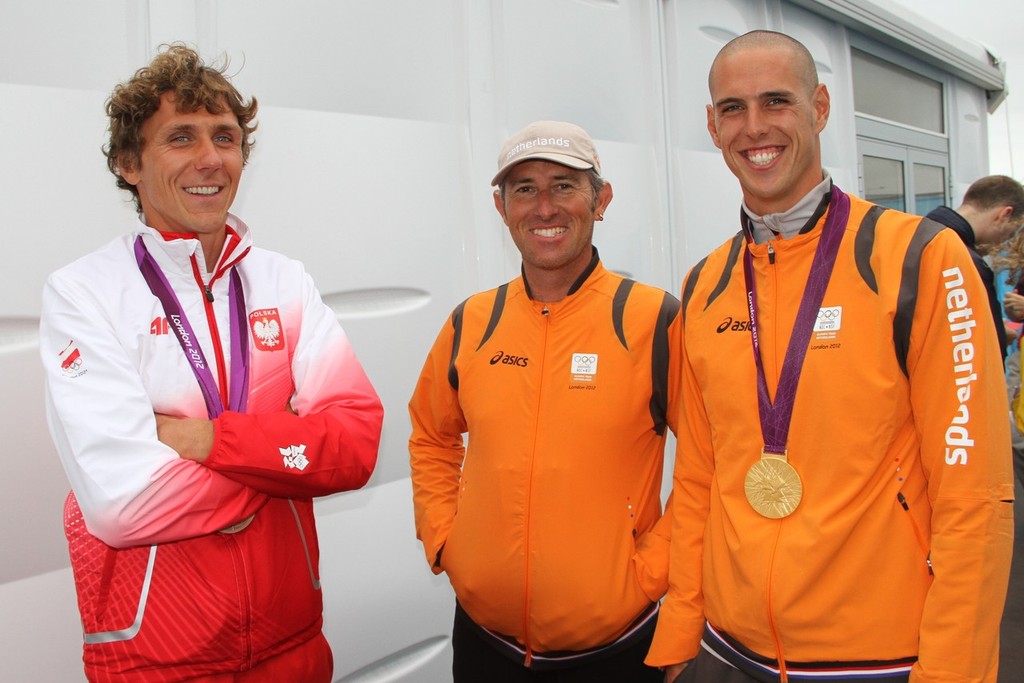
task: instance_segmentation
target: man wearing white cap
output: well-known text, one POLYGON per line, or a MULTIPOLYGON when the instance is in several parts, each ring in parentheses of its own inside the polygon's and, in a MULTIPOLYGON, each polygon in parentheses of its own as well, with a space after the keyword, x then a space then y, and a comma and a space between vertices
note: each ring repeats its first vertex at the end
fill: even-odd
POLYGON ((676 431, 676 351, 680 332, 677 299, 658 289, 633 282, 604 268, 592 243, 594 221, 601 221, 612 197, 590 135, 574 124, 539 120, 510 137, 499 154, 493 201, 522 257, 522 277, 469 298, 454 309, 430 351, 410 404, 412 427, 410 447, 417 532, 434 573, 446 572, 458 598, 453 636, 455 683, 485 681, 660 681, 660 672, 643 664, 661 598, 667 588, 668 518, 662 516, 660 493, 666 428, 676 431))

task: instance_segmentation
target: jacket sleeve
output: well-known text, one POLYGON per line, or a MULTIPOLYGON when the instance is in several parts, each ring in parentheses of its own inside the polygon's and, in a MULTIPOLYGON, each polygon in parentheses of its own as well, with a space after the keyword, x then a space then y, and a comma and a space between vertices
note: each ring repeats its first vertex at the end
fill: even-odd
POLYGON ((158 441, 154 409, 135 364, 118 337, 106 311, 110 304, 101 293, 72 278, 55 274, 49 278, 43 292, 40 332, 40 349, 46 380, 46 413, 51 434, 90 533, 114 548, 176 541, 213 532, 239 522, 256 512, 268 500, 264 494, 224 477, 192 461, 180 459, 174 450, 158 441))
POLYGON ((291 362, 292 379, 295 389, 288 403, 294 412, 284 409, 266 413, 244 414, 227 411, 214 420, 215 430, 214 444, 204 466, 237 482, 276 497, 309 498, 362 487, 368 480, 376 463, 383 419, 382 405, 332 310, 324 304, 310 277, 304 273, 301 323, 291 362))
POLYGON ((652 644, 645 661, 650 666, 668 666, 689 660, 696 656, 704 626, 702 586, 704 526, 709 515, 711 482, 714 470, 714 462, 710 426, 704 408, 701 392, 688 360, 685 342, 685 332, 681 329, 675 349, 678 365, 679 388, 675 411, 677 443, 673 476, 673 491, 666 512, 671 518, 671 543, 669 547, 669 570, 668 591, 662 606, 652 644))
MULTIPOLYGON (((637 574, 644 592, 654 601, 663 597, 668 587, 669 558, 672 523, 673 498, 671 492, 662 513, 650 530, 638 539, 635 559, 637 566, 637 574)), ((668 374, 666 412, 666 419, 670 432, 678 438, 678 428, 680 384, 681 315, 677 312, 668 328, 668 374)))
POLYGON ((996 681, 1000 620, 1007 590, 1013 534, 1012 515, 1013 486, 1007 400, 1001 359, 993 326, 989 322, 985 289, 964 247, 950 231, 942 231, 923 251, 908 363, 913 413, 921 444, 921 456, 931 510, 930 529, 930 557, 934 575, 925 602, 920 629, 919 659, 909 679, 918 683, 946 681, 996 681))
POLYGON ((452 355, 454 332, 453 320, 450 318, 433 345, 426 360, 409 405, 412 430, 409 445, 416 531, 424 546, 427 561, 435 574, 442 572, 440 556, 456 513, 458 490, 465 450, 463 435, 468 429, 459 403, 457 390, 448 382, 448 370, 452 355))

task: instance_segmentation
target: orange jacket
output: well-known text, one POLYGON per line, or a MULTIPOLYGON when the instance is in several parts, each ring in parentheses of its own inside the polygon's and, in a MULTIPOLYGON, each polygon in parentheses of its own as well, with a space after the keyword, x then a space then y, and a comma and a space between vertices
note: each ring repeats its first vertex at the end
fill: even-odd
POLYGON ((751 250, 758 303, 758 331, 769 392, 772 397, 822 226, 789 239, 754 245, 739 234, 691 270, 683 286, 682 416, 675 470, 671 576, 648 664, 663 665, 689 660, 697 653, 705 620, 758 655, 784 662, 844 663, 915 658, 911 681, 995 681, 1000 621, 1007 585, 1012 539, 1012 481, 1007 403, 1000 355, 986 305, 986 292, 957 234, 918 217, 886 211, 851 196, 850 217, 821 309, 829 317, 812 335, 796 393, 787 454, 803 481, 803 499, 791 516, 777 520, 759 516, 744 497, 744 477, 763 447, 742 265, 742 248, 751 250))
POLYGON ((461 605, 476 624, 518 640, 529 653, 587 649, 615 640, 644 609, 661 598, 667 587, 669 519, 652 532, 662 515, 660 497, 666 428, 675 429, 678 366, 668 349, 678 347, 678 300, 660 290, 625 280, 601 267, 596 255, 590 267, 563 301, 545 304, 531 300, 521 278, 468 299, 454 311, 430 352, 409 406, 413 429, 410 444, 416 527, 434 572, 446 571, 461 605), (468 449, 463 450, 463 434, 468 432, 468 449))

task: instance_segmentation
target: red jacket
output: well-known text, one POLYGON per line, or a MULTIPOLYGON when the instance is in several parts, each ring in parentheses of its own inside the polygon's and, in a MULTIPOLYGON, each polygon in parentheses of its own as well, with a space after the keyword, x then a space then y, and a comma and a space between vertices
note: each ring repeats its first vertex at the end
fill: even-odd
POLYGON ((167 240, 150 228, 125 236, 53 274, 45 287, 41 329, 41 351, 47 375, 47 409, 52 435, 74 490, 66 505, 66 529, 85 636, 84 659, 89 680, 114 683, 177 681, 196 676, 244 670, 313 638, 320 632, 322 617, 317 538, 311 497, 362 487, 375 465, 383 409, 332 311, 324 305, 300 263, 250 246, 247 228, 232 217, 231 226, 240 239, 229 241, 215 274, 206 274, 197 240, 167 240), (132 247, 140 234, 181 304, 206 363, 223 375, 231 366, 229 272, 235 266, 245 298, 243 332, 249 368, 246 412, 226 411, 214 420, 215 442, 203 464, 181 458, 157 439, 154 414, 208 418, 202 391, 164 309, 141 276, 132 247), (193 260, 211 291, 208 297, 193 275, 193 260))

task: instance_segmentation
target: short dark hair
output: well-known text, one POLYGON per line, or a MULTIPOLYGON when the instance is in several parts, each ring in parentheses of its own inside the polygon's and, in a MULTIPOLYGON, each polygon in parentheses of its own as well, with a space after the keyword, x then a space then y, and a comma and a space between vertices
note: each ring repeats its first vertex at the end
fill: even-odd
POLYGON ((807 48, 801 42, 786 34, 774 31, 760 29, 751 31, 730 40, 717 54, 709 72, 708 80, 709 90, 712 86, 715 67, 721 58, 730 56, 735 53, 748 48, 761 48, 766 47, 788 49, 794 57, 794 65, 797 69, 801 80, 808 92, 813 92, 819 83, 818 73, 813 57, 807 48))
POLYGON ((972 183, 964 195, 963 204, 982 209, 988 209, 1000 206, 1008 206, 1012 208, 1011 218, 1024 220, 1024 188, 1019 182, 1012 178, 1004 175, 990 175, 979 179, 972 183))
MULTIPOLYGON (((585 169, 585 173, 593 191, 592 205, 596 207, 599 193, 607 181, 593 168, 585 169)), ((499 185, 497 191, 501 200, 503 205, 505 204, 506 187, 506 181, 504 178, 499 185)))
POLYGON ((180 42, 161 46, 160 52, 149 65, 140 69, 127 81, 116 86, 106 104, 106 110, 109 120, 109 139, 103 149, 109 170, 115 175, 117 186, 132 193, 137 211, 142 211, 138 190, 121 176, 120 168, 135 169, 140 162, 144 142, 141 131, 143 123, 159 109, 162 96, 172 92, 177 111, 192 112, 202 108, 215 115, 229 110, 236 116, 243 133, 241 147, 243 165, 247 162, 253 143, 250 136, 256 129, 257 102, 255 97, 246 102, 225 76, 227 60, 219 68, 205 64, 197 52, 180 42))

